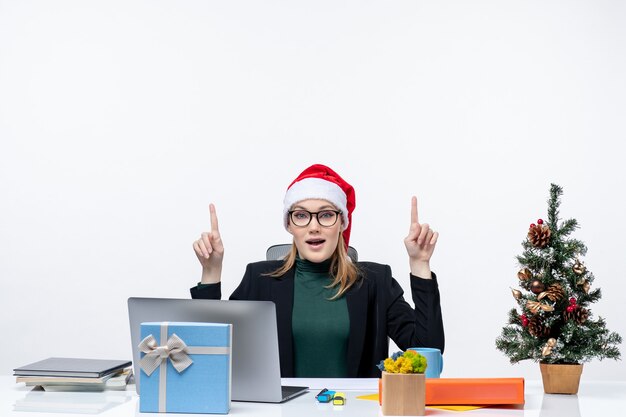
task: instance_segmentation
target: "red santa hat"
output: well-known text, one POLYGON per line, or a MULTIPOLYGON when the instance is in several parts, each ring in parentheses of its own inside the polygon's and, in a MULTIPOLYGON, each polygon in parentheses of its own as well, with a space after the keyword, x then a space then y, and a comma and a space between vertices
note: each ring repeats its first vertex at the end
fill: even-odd
POLYGON ((298 202, 308 199, 322 199, 328 201, 341 211, 342 219, 343 235, 346 246, 348 246, 350 234, 352 213, 355 207, 355 193, 354 188, 329 167, 319 164, 315 164, 304 170, 288 187, 284 200, 283 216, 285 228, 288 228, 288 211, 298 202))

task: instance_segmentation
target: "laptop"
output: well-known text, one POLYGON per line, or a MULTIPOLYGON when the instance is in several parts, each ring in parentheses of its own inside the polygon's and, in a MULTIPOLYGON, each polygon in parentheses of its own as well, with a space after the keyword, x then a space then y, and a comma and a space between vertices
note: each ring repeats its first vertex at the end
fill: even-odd
POLYGON ((134 369, 137 393, 140 394, 140 371, 139 364, 140 324, 144 322, 167 321, 229 323, 233 325, 232 346, 232 371, 231 400, 238 401, 280 403, 307 392, 309 387, 281 386, 280 363, 279 356, 275 304, 270 301, 208 300, 200 299, 175 299, 130 297, 128 301, 129 317, 134 369))

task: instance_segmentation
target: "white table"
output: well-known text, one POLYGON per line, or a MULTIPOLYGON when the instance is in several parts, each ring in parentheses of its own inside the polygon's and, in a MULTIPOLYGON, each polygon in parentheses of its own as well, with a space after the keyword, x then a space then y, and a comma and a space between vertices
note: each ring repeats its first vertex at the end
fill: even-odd
MULTIPOLYGON (((17 416, 21 417, 87 414, 98 414, 104 416, 160 416, 164 414, 145 414, 139 413, 137 396, 132 385, 125 391, 109 391, 92 393, 70 392, 50 392, 34 391, 23 384, 16 384, 13 376, 0 376, 0 417, 17 416)), ((495 416, 540 417, 569 417, 622 416, 626 407, 626 382, 582 381, 578 396, 543 394, 541 381, 526 381, 526 403, 524 407, 507 407, 479 409, 462 413, 431 408, 427 408, 427 416, 454 415, 460 417, 495 416)), ((373 393, 357 386, 358 390, 350 390, 337 386, 328 386, 329 389, 341 389, 346 393, 347 403, 343 407, 317 403, 314 398, 317 389, 283 404, 268 404, 232 402, 230 414, 235 416, 300 417, 316 416, 355 417, 382 416, 377 401, 359 400, 356 396, 373 393)), ((292 384, 296 382, 292 379, 287 382, 292 384)), ((334 379, 334 385, 341 384, 334 379)), ((174 416, 181 416, 181 414, 168 414, 174 416)))

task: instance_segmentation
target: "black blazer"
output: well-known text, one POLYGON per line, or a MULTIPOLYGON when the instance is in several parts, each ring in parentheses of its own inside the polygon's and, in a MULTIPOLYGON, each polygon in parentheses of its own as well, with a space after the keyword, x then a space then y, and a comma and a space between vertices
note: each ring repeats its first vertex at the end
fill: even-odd
MULTIPOLYGON (((435 274, 431 280, 411 276, 411 291, 415 310, 403 299, 403 291, 399 284, 392 276, 390 266, 369 262, 357 262, 362 279, 345 293, 349 313, 350 327, 348 346, 347 368, 349 377, 380 377, 380 372, 376 366, 382 360, 388 357, 388 336, 392 339, 400 349, 405 350, 411 347, 434 347, 444 350, 444 334, 438 286, 435 274)), ((231 300, 251 300, 272 301, 276 304, 281 372, 282 377, 294 377, 292 325, 292 315, 295 267, 283 276, 277 278, 264 275, 277 270, 284 261, 263 261, 248 265, 241 283, 231 296, 231 300)), ((192 298, 213 299, 221 299, 221 283, 211 285, 191 288, 192 298)))

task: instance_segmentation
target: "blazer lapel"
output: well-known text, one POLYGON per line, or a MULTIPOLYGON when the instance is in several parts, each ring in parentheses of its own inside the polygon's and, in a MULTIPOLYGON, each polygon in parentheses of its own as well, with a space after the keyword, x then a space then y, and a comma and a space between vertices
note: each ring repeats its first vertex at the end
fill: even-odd
POLYGON ((350 332, 347 350, 348 355, 347 362, 348 377, 356 377, 359 371, 360 365, 360 359, 362 355, 364 347, 367 326, 368 294, 368 285, 363 280, 351 288, 346 294, 346 299, 350 322, 350 332))
POLYGON ((281 363, 281 377, 293 377, 294 371, 292 324, 293 300, 295 268, 292 268, 283 276, 277 279, 273 278, 271 299, 275 300, 277 317, 277 325, 281 363))

